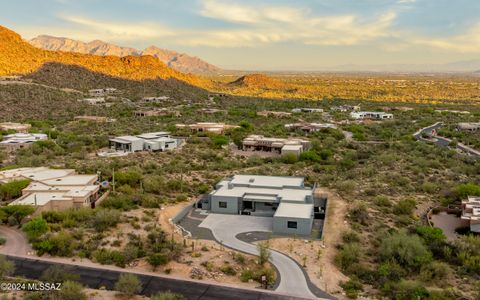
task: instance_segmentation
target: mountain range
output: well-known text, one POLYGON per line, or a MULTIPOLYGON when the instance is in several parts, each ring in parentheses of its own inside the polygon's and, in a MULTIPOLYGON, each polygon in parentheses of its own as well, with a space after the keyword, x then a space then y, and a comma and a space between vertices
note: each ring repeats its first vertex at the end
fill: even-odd
POLYGON ((29 41, 33 46, 47 50, 56 51, 72 52, 102 56, 120 56, 118 57, 150 55, 156 57, 168 66, 176 70, 184 73, 205 74, 215 74, 221 72, 221 69, 197 57, 192 56, 174 51, 153 46, 148 47, 142 50, 126 47, 119 46, 99 40, 95 40, 87 43, 77 40, 67 38, 41 35, 34 38, 29 41))

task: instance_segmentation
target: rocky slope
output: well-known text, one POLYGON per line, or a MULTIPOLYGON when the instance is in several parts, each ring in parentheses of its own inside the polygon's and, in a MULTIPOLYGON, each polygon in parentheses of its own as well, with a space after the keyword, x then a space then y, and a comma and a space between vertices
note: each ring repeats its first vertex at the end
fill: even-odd
POLYGON ((283 87, 283 83, 276 79, 263 74, 249 74, 241 77, 232 82, 229 83, 230 86, 244 87, 251 88, 263 88, 274 89, 283 87))
POLYGON ((45 63, 56 63, 80 66, 90 71, 121 78, 134 80, 157 79, 176 79, 193 85, 205 87, 209 86, 209 81, 199 77, 189 74, 182 73, 169 67, 158 59, 152 56, 127 56, 123 57, 111 56, 100 56, 68 52, 43 50, 35 47, 25 41, 16 33, 4 27, 0 26, 0 76, 7 75, 23 75, 35 72, 41 68, 45 63))
POLYGON ((123 47, 97 40, 86 43, 84 42, 67 38, 56 37, 45 35, 41 35, 29 41, 33 46, 47 50, 58 51, 73 52, 103 56, 111 55, 116 56, 133 56, 150 55, 156 57, 170 67, 181 72, 187 73, 208 74, 220 73, 221 69, 204 61, 199 58, 190 56, 186 54, 151 46, 143 50, 139 50, 127 47, 123 47))

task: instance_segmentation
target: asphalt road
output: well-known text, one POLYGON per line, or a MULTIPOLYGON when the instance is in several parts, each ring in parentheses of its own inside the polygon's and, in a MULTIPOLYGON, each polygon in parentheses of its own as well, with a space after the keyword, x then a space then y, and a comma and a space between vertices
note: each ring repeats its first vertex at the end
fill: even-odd
MULTIPOLYGON (((206 300, 222 300, 226 299, 239 300, 292 300, 301 298, 282 295, 260 290, 242 289, 219 285, 159 277, 149 275, 135 274, 139 277, 142 287, 140 295, 150 296, 158 293, 162 291, 170 291, 184 295, 187 299, 206 300)), ((103 287, 107 289, 112 290, 120 275, 125 272, 94 268, 75 265, 56 263, 39 259, 35 259, 12 256, 7 256, 7 258, 15 263, 15 276, 21 276, 32 279, 38 279, 45 270, 53 265, 60 265, 68 269, 68 272, 80 275, 80 282, 86 286, 96 289, 103 287)))
MULTIPOLYGON (((258 255, 258 251, 256 246, 238 239, 237 235, 247 232, 272 232, 272 217, 266 217, 244 216, 238 215, 216 214, 209 214, 208 217, 198 226, 210 229, 217 240, 226 246, 240 251, 254 255, 258 255)), ((276 267, 280 277, 280 281, 276 291, 294 296, 312 299, 320 298, 331 299, 333 298, 322 290, 318 295, 313 294, 309 287, 307 276, 299 265, 290 257, 277 251, 271 250, 270 262, 276 267)))
POLYGON ((6 226, 0 226, 0 235, 7 239, 6 244, 0 247, 0 253, 5 255, 7 258, 15 263, 15 276, 21 276, 32 279, 38 279, 45 270, 53 265, 60 265, 66 267, 73 273, 80 275, 80 282, 86 286, 97 289, 103 287, 112 290, 116 281, 121 273, 134 273, 139 277, 142 283, 141 295, 150 296, 162 291, 170 291, 184 295, 188 299, 217 299, 221 300, 226 299, 236 299, 241 300, 246 299, 287 300, 300 299, 302 298, 289 296, 282 293, 257 289, 251 289, 237 288, 230 285, 205 283, 200 281, 175 278, 168 276, 147 272, 128 271, 114 266, 106 265, 97 265, 93 263, 85 261, 67 261, 63 258, 51 257, 53 258, 31 256, 32 250, 25 236, 20 230, 6 226))

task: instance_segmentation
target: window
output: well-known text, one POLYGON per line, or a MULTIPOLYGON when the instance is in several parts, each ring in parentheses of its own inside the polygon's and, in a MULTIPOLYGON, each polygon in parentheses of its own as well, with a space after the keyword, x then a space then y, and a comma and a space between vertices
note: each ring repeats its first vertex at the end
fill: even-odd
POLYGON ((220 201, 219 203, 219 207, 222 208, 227 208, 227 202, 220 201))
POLYGON ((289 221, 288 220, 287 225, 288 228, 297 229, 297 222, 295 221, 289 221))

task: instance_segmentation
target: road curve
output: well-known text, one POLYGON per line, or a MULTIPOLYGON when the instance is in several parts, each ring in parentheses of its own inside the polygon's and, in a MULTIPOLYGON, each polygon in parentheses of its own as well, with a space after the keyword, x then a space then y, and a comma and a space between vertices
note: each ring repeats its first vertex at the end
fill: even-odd
POLYGON ((6 243, 0 248, 0 252, 4 254, 9 255, 26 256, 33 252, 33 251, 24 233, 19 229, 14 228, 2 225, 0 225, 0 236, 2 236, 6 239, 6 243))
MULTIPOLYGON (((198 226, 210 229, 216 240, 226 246, 240 251, 254 255, 258 255, 258 251, 255 245, 239 240, 236 236, 241 233, 250 232, 272 232, 272 218, 266 217, 245 216, 218 214, 211 214, 198 226)), ((290 257, 277 251, 271 250, 271 254, 270 261, 277 269, 280 275, 280 282, 276 291, 294 296, 313 299, 318 298, 311 291, 308 285, 306 275, 298 264, 290 257)), ((326 292, 322 298, 332 299, 326 292)))

